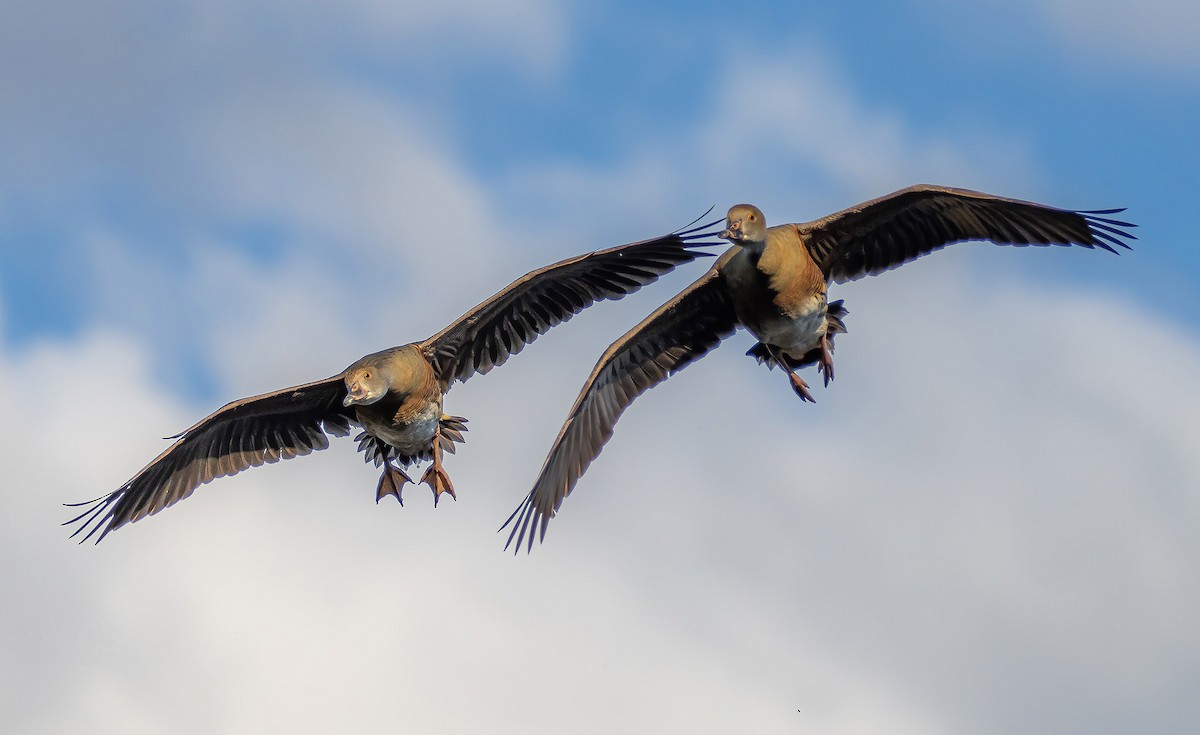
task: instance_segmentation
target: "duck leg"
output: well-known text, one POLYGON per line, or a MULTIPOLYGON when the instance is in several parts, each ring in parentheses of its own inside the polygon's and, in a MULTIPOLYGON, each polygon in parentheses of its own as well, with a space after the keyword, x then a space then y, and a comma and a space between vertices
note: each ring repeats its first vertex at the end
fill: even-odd
POLYGON ((792 363, 775 348, 767 346, 773 360, 788 374, 791 387, 796 394, 803 401, 815 403, 815 399, 812 394, 807 383, 796 373, 792 363))
POLYGON ((442 427, 440 425, 434 434, 432 450, 433 461, 422 477, 420 482, 430 486, 434 494, 434 503, 436 507, 442 493, 447 493, 456 500, 456 494, 448 476, 441 464, 442 451, 441 442, 442 427))
POLYGON ((824 384, 827 388, 829 384, 834 377, 834 371, 832 357, 832 351, 827 331, 821 337, 819 349, 820 353, 818 360, 818 369, 824 374, 824 384))
POLYGON ((412 482, 411 478, 401 469, 393 465, 390 459, 384 458, 383 469, 377 488, 377 504, 385 497, 389 495, 395 496, 402 507, 403 503, 401 492, 404 485, 412 482))
POLYGON ((815 399, 809 390, 809 385, 790 368, 786 368, 788 373, 791 386, 794 392, 800 397, 802 401, 813 402, 815 403, 815 399))

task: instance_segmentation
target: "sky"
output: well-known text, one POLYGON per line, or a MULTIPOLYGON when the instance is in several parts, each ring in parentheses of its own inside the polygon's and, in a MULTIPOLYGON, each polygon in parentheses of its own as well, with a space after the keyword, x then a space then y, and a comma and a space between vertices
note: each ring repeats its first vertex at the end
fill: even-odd
POLYGON ((589 8, 550 0, 410 2, 68 2, 15 0, 0 27, 0 390, 4 513, 0 515, 0 708, 11 733, 227 733, 409 730, 436 733, 1192 733, 1200 729, 1200 537, 1200 391, 1200 252, 1188 236, 1200 187, 1199 5, 1181 0, 850 3, 611 3, 589 8), (227 478, 93 546, 68 542, 63 506, 114 490, 166 446, 163 440, 229 400, 334 375, 364 353, 425 338, 527 270, 583 252, 657 235, 744 200, 760 205, 770 223, 809 220, 917 182, 966 187, 1073 209, 1125 207, 1139 238, 1130 253, 959 245, 882 276, 830 289, 851 311, 837 345, 837 379, 810 404, 797 402, 782 375, 754 365, 745 333, 638 400, 531 555, 508 555, 496 530, 528 490, 583 380, 605 346, 703 271, 694 263, 621 302, 600 304, 546 335, 501 368, 452 389, 445 410, 471 420, 467 443, 446 463, 459 497, 434 509, 423 488, 408 489, 406 506, 372 502, 377 475, 343 439, 327 451, 227 478))

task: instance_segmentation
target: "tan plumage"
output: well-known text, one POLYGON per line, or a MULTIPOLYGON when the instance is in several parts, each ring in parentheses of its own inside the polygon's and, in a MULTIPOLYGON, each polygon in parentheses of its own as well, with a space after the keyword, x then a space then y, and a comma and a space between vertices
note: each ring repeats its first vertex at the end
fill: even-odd
POLYGON ((190 495, 201 484, 256 466, 311 453, 328 446, 328 436, 345 436, 355 424, 363 429, 356 439, 366 459, 384 467, 377 489, 377 501, 390 494, 401 500, 401 487, 412 480, 400 468, 425 459, 433 462, 421 480, 434 490, 435 504, 442 492, 455 493, 441 464, 441 455, 463 441, 464 419, 442 414, 442 399, 453 383, 496 368, 543 333, 601 299, 619 299, 676 267, 706 254, 694 249, 711 244, 711 224, 657 238, 584 254, 531 272, 480 304, 429 339, 367 355, 330 378, 232 402, 173 438, 177 440, 122 487, 93 501, 77 504, 88 507, 66 524, 80 524, 72 536, 83 534, 82 542, 99 532, 97 542, 114 529, 159 511, 190 495))
POLYGON ((920 184, 807 223, 767 227, 761 210, 748 204, 731 207, 723 237, 735 243, 707 273, 607 348, 584 384, 528 496, 504 525, 514 524, 507 543, 531 548, 535 535, 543 539, 549 521, 612 434, 620 415, 639 395, 709 352, 741 326, 760 340, 747 354, 770 367, 781 366, 801 400, 814 400, 807 385, 794 371, 815 363, 827 382, 833 377, 833 336, 844 331, 842 301, 826 303, 827 283, 848 281, 880 273, 955 242, 980 239, 1008 245, 1074 245, 1116 252, 1114 246, 1127 248, 1131 224, 1104 217, 1123 210, 1072 211, 965 190, 920 184))

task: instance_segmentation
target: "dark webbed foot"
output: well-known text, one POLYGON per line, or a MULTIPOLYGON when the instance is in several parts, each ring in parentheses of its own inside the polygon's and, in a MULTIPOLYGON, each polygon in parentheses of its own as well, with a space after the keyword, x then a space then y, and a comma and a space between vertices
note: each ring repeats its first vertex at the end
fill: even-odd
POLYGON ((402 470, 386 462, 377 487, 377 504, 385 497, 389 495, 395 496, 400 505, 403 506, 403 502, 401 492, 404 485, 412 482, 411 478, 402 470))
POLYGON ((456 500, 456 495, 448 475, 441 466, 440 462, 436 461, 426 471, 422 477, 421 482, 430 486, 434 494, 434 505, 436 507, 442 493, 447 493, 456 500))

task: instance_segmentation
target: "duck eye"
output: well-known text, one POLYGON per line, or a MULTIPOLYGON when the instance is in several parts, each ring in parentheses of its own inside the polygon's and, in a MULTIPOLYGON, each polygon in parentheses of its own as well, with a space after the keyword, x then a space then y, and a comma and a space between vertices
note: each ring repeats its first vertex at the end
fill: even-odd
POLYGON ((756 219, 757 219, 755 214, 750 214, 749 216, 749 220, 752 221, 756 221, 756 219))
POLYGON ((364 380, 369 380, 371 377, 371 373, 368 371, 364 371, 363 376, 364 380))

